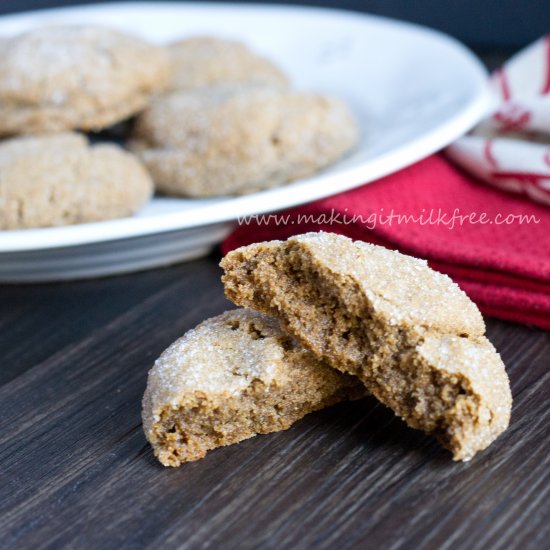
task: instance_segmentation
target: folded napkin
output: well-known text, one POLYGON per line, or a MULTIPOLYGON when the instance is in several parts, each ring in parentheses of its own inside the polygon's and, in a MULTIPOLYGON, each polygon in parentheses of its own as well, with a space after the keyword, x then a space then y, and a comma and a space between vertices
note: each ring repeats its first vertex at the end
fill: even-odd
POLYGON ((550 205, 550 34, 517 54, 492 76, 491 83, 493 105, 491 114, 474 129, 471 134, 458 140, 448 148, 447 153, 454 161, 480 180, 508 191, 524 194, 536 201, 550 205))
POLYGON ((272 215, 256 216, 240 219, 238 228, 222 243, 223 254, 239 246, 260 241, 285 238, 300 233, 323 230, 344 234, 352 238, 380 244, 428 260, 432 267, 451 276, 478 305, 485 314, 550 329, 550 209, 520 196, 482 185, 458 169, 442 155, 434 155, 416 164, 368 185, 306 205, 272 215))

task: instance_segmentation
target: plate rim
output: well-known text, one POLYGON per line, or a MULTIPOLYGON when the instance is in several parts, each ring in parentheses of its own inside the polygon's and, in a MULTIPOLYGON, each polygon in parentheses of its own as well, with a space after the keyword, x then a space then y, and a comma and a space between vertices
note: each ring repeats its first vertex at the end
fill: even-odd
POLYGON ((206 226, 224 222, 235 221, 243 217, 270 213, 294 207, 371 183, 380 178, 394 173, 442 149, 472 128, 487 111, 491 101, 486 69, 478 58, 460 41, 440 31, 417 24, 380 16, 336 8, 277 4, 194 2, 116 2, 41 9, 0 16, 0 24, 9 19, 90 11, 97 12, 122 9, 133 10, 138 8, 187 10, 192 9, 210 10, 215 9, 253 11, 328 13, 371 21, 376 20, 395 27, 403 27, 451 45, 470 66, 470 71, 475 74, 478 94, 470 99, 467 106, 440 125, 416 139, 368 161, 368 166, 362 165, 341 170, 334 173, 321 173, 297 181, 299 193, 289 204, 287 191, 288 185, 247 195, 232 198, 228 202, 217 200, 210 204, 183 211, 151 215, 146 217, 132 217, 66 226, 0 231, 0 254, 27 251, 67 248, 81 245, 134 238, 206 226), (338 180, 338 189, 331 192, 328 188, 333 180, 338 180), (139 222, 128 224, 129 220, 139 222), (220 205, 225 205, 221 212, 220 205))

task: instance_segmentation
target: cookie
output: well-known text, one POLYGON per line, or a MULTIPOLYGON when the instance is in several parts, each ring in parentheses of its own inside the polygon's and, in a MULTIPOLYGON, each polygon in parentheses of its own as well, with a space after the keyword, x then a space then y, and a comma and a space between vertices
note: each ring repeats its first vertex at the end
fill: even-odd
POLYGON ((129 35, 102 27, 84 26, 50 26, 34 29, 9 39, 2 45, 2 58, 0 62, 0 135, 52 133, 75 129, 97 131, 133 115, 144 108, 152 95, 167 88, 171 77, 171 67, 168 53, 161 48, 129 35))
POLYGON ((337 160, 350 150, 358 141, 358 128, 353 116, 345 104, 338 100, 313 94, 284 91, 263 87, 243 85, 239 86, 224 86, 194 91, 180 91, 158 97, 137 119, 132 147, 138 152, 153 176, 157 190, 165 194, 195 197, 248 193, 268 188, 310 175, 337 160))
POLYGON ((243 44, 236 41, 205 36, 199 36, 172 43, 167 47, 171 57, 173 70, 172 89, 188 89, 215 86, 222 84, 233 84, 250 83, 285 88, 289 85, 286 75, 276 66, 268 60, 255 54, 243 44))
POLYGON ((240 248, 228 254, 222 261, 226 294, 236 304, 254 308, 279 318, 283 327, 319 359, 342 371, 359 377, 369 391, 411 426, 433 434, 452 452, 455 460, 468 460, 478 451, 484 449, 508 426, 511 408, 511 396, 508 379, 501 358, 486 338, 484 322, 477 308, 450 278, 430 269, 426 262, 374 245, 354 241, 342 236, 320 232, 240 248))
POLYGON ((143 426, 146 437, 153 447, 155 455, 164 466, 175 466, 204 457, 206 452, 217 447, 233 444, 253 436, 287 429, 296 421, 311 412, 349 398, 359 398, 365 393, 361 383, 352 377, 338 372, 321 362, 281 331, 276 320, 248 308, 226 312, 202 323, 175 342, 161 355, 149 373, 147 385, 143 400, 143 426))
POLYGON ((42 136, 14 138, 0 143, 0 229, 21 229, 82 223, 129 216, 147 203, 151 196, 153 188, 151 178, 140 162, 131 154, 112 144, 90 146, 83 135, 69 133, 42 136))

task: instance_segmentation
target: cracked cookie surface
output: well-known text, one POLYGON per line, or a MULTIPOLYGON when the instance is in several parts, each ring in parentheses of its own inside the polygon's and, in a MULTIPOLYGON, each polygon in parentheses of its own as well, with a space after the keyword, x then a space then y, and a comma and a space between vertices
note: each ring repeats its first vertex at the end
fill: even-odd
POLYGON ((345 399, 361 397, 364 393, 362 385, 356 378, 340 373, 319 361, 293 339, 282 332, 276 319, 249 309, 240 309, 227 312, 203 322, 171 345, 159 358, 150 372, 143 400, 143 426, 146 437, 153 447, 156 456, 164 466, 174 466, 202 458, 208 450, 238 442, 256 435, 287 429, 293 423, 307 414, 345 399))
POLYGON ((508 379, 501 358, 485 336, 484 322, 477 308, 449 277, 429 269, 426 262, 377 246, 352 240, 338 235, 321 232, 302 235, 286 240, 255 244, 230 252, 222 261, 226 294, 237 305, 255 308, 280 319, 284 328, 320 359, 340 370, 359 377, 370 392, 411 426, 433 434, 451 451, 456 460, 468 460, 478 451, 484 449, 508 426, 511 408, 511 396, 508 379))
POLYGON ((69 25, 40 27, 4 40, 0 45, 2 60, 0 64, 0 135, 52 133, 76 129, 96 131, 128 118, 144 108, 152 95, 165 89, 171 77, 171 68, 168 54, 164 49, 127 34, 101 27, 69 25))
POLYGON ((76 224, 129 216, 145 205, 150 199, 153 190, 152 179, 136 157, 113 144, 89 145, 85 136, 73 133, 14 138, 0 143, 0 229, 21 229, 76 224))
POLYGON ((352 114, 344 103, 336 99, 313 94, 278 90, 264 86, 234 85, 187 91, 177 91, 155 98, 150 105, 137 119, 132 145, 152 174, 157 190, 165 194, 197 197, 249 193, 277 186, 311 174, 336 161, 353 148, 358 139, 358 127, 352 114))
POLYGON ((171 89, 184 89, 208 87, 223 84, 238 84, 247 83, 286 88, 289 84, 287 77, 274 63, 256 54, 245 45, 237 41, 205 36, 198 36, 171 43, 167 47, 172 62, 173 74, 171 89))

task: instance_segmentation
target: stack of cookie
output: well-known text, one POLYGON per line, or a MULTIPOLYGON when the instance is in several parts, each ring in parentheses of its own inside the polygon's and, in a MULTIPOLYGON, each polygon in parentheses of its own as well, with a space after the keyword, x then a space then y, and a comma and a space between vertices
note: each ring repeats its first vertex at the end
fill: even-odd
POLYGON ((310 174, 337 160, 354 146, 358 138, 358 128, 348 108, 340 100, 290 90, 287 77, 269 61, 258 56, 240 43, 212 38, 191 38, 162 47, 111 29, 86 26, 52 26, 32 30, 0 42, 0 136, 8 139, 0 144, 0 229, 16 229, 82 223, 131 215, 147 203, 154 192, 189 197, 247 193, 279 185, 310 174), (138 118, 124 129, 131 153, 118 144, 89 145, 85 136, 74 132, 101 132, 133 117, 138 118))
POLYGON ((144 431, 161 463, 172 466, 200 458, 211 448, 234 443, 257 434, 281 430, 309 412, 342 400, 372 394, 410 426, 434 435, 452 453, 455 460, 468 460, 485 448, 508 427, 512 403, 509 382, 501 358, 485 336, 485 325, 477 308, 450 278, 430 269, 425 262, 375 245, 352 241, 346 237, 320 232, 239 248, 222 259, 226 296, 244 309, 227 312, 200 325, 170 347, 151 369, 143 404, 144 431))

